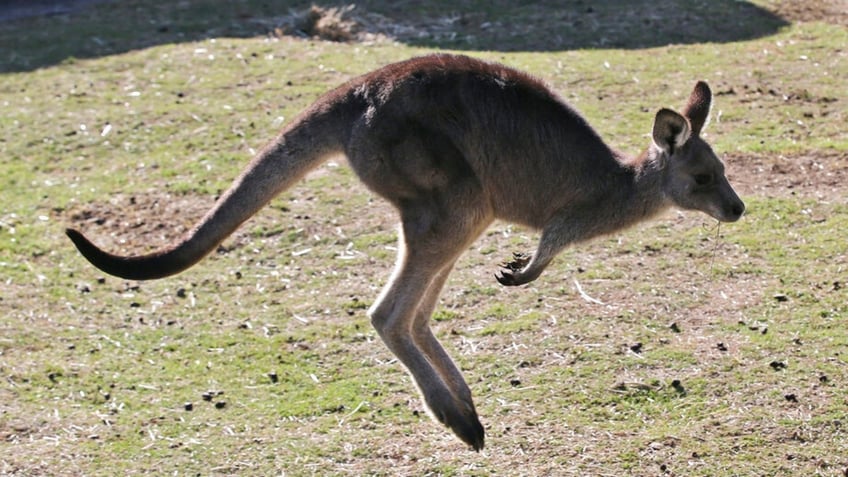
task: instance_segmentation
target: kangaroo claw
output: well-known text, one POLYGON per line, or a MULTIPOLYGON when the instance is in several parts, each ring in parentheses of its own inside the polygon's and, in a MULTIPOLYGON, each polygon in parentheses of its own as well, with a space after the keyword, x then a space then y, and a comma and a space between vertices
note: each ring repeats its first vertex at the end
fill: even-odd
POLYGON ((501 265, 502 268, 495 274, 495 278, 503 285, 508 286, 514 286, 521 285, 530 281, 524 277, 522 272, 527 265, 531 261, 531 256, 523 253, 514 253, 512 261, 505 263, 501 265))

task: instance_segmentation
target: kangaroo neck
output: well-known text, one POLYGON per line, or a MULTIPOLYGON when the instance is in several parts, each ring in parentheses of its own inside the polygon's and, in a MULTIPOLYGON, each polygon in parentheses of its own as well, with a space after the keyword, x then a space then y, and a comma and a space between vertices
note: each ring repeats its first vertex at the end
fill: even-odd
POLYGON ((668 208, 670 204, 663 191, 664 167, 665 162, 662 158, 654 157, 653 151, 648 150, 641 156, 637 163, 631 166, 632 181, 631 200, 633 206, 641 208, 636 220, 645 219, 655 215, 668 208))
POLYGON ((634 160, 628 160, 622 156, 618 157, 621 166, 615 180, 610 181, 609 193, 611 198, 609 206, 619 209, 610 215, 618 218, 615 228, 624 228, 651 217, 668 208, 669 203, 664 194, 662 185, 664 168, 662 159, 653 157, 649 150, 634 160))

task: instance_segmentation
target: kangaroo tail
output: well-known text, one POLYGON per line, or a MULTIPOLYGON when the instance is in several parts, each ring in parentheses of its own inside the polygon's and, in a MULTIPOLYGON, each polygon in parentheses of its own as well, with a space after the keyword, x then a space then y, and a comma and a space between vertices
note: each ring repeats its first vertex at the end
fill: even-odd
POLYGON ((291 186, 330 155, 343 150, 344 137, 350 130, 350 122, 345 120, 341 105, 329 98, 324 102, 309 109, 263 149, 203 218, 179 241, 161 250, 142 256, 118 256, 100 249, 77 230, 67 228, 66 233, 84 257, 95 266, 106 273, 126 279, 142 280, 160 278, 176 274, 195 264, 213 250, 228 236, 278 194, 291 186))

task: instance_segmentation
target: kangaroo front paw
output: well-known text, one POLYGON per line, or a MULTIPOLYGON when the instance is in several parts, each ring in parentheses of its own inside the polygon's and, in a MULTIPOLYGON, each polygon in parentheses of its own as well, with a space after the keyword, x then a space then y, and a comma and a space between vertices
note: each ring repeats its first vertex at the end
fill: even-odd
POLYGON ((530 261, 531 256, 521 253, 513 253, 513 261, 502 264, 501 269, 495 274, 495 278, 503 285, 508 286, 515 286, 525 284, 532 280, 532 278, 528 278, 523 272, 530 261))

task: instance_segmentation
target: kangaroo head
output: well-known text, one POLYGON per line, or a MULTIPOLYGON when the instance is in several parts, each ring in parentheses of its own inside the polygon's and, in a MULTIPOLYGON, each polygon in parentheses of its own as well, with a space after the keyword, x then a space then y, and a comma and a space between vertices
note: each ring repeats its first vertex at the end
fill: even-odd
POLYGON ((708 84, 698 81, 682 114, 668 109, 661 109, 656 115, 652 133, 654 154, 664 164, 663 183, 663 193, 677 206, 683 209, 699 210, 720 221, 733 222, 739 219, 745 210, 745 206, 727 180, 724 165, 711 148, 699 135, 707 121, 711 107, 712 97, 708 84))

